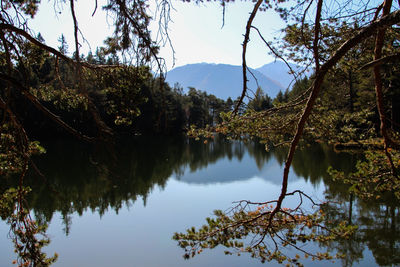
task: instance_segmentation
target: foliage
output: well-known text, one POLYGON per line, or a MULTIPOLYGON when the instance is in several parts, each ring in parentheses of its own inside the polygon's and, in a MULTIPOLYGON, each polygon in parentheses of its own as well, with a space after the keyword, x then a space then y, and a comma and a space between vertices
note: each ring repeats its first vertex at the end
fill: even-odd
POLYGON ((93 88, 93 94, 95 94, 101 104, 101 109, 104 109, 106 113, 112 117, 115 125, 131 125, 134 118, 140 115, 139 105, 147 100, 142 95, 143 88, 146 84, 148 80, 152 78, 148 69, 142 68, 127 67, 125 68, 111 70, 110 72, 102 73, 100 77, 96 75, 88 82, 93 88))
POLYGON ((38 141, 29 142, 28 144, 24 144, 22 139, 21 141, 18 136, 14 135, 16 129, 7 124, 3 124, 0 128, 1 129, 0 140, 0 175, 4 177, 23 172, 26 167, 26 159, 33 155, 38 155, 42 154, 46 152, 44 148, 40 144, 38 141))
POLYGON ((343 182, 350 185, 350 191, 362 199, 371 200, 386 199, 393 196, 399 200, 400 200, 400 182, 398 175, 400 164, 400 152, 390 149, 389 149, 388 153, 390 153, 395 168, 393 170, 387 156, 381 151, 369 151, 365 152, 365 160, 357 162, 356 167, 357 171, 349 174, 345 174, 332 168, 329 169, 330 175, 337 181, 343 182))
POLYGON ((234 116, 232 112, 222 112, 220 115, 223 122, 213 127, 208 127, 200 129, 193 127, 188 132, 189 136, 197 138, 202 136, 207 137, 213 136, 213 133, 220 133, 225 135, 231 139, 242 139, 244 140, 253 138, 269 145, 276 145, 284 143, 288 141, 294 130, 295 122, 298 117, 302 107, 298 104, 292 105, 283 105, 258 112, 250 109, 240 116, 234 116))
POLYGON ((13 263, 19 266, 49 266, 57 260, 58 255, 56 254, 49 258, 42 250, 43 247, 49 244, 49 240, 45 235, 46 225, 39 225, 36 221, 32 220, 28 209, 23 208, 22 205, 23 197, 31 190, 26 188, 19 188, 18 190, 11 188, 3 192, 0 198, 0 212, 1 218, 7 222, 10 226, 10 237, 14 243, 15 251, 18 258, 13 263))

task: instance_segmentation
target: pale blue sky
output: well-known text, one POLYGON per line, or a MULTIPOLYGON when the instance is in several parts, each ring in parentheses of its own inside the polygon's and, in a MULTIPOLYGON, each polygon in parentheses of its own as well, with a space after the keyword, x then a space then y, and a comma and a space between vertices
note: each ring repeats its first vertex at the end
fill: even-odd
MULTIPOLYGON (((253 2, 237 2, 227 5, 225 15, 225 25, 222 29, 222 8, 218 2, 208 2, 204 4, 185 3, 181 1, 172 1, 174 9, 170 11, 172 20, 169 25, 169 32, 176 54, 175 67, 187 64, 201 62, 240 65, 242 45, 246 22, 252 9, 253 2)), ((54 7, 54 2, 42 1, 39 12, 32 23, 36 33, 40 31, 47 43, 52 46, 58 46, 57 40, 63 32, 69 44, 69 51, 73 52, 73 30, 71 16, 68 5, 54 7)), ((84 36, 91 45, 91 50, 95 51, 96 47, 101 45, 104 37, 112 32, 112 26, 107 25, 107 17, 100 7, 103 0, 99 1, 99 7, 94 17, 90 16, 94 9, 95 1, 76 1, 76 11, 80 28, 84 36)), ((272 12, 259 12, 254 23, 269 41, 275 36, 280 37, 279 29, 285 26, 277 15, 272 12)), ((267 50, 257 35, 253 33, 248 48, 247 61, 249 66, 255 68, 259 67, 274 60, 273 56, 267 54, 267 50)), ((168 69, 172 68, 172 50, 167 46, 161 50, 161 54, 166 60, 168 69)), ((82 52, 86 54, 90 47, 83 42, 82 52)))

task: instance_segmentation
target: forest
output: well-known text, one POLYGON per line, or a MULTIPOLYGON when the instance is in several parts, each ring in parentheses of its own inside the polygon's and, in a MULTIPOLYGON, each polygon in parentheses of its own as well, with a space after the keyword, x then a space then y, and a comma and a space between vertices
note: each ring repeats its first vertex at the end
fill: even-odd
MULTIPOLYGON (((399 168, 400 164, 400 84, 399 53, 400 15, 399 4, 388 0, 381 2, 310 0, 300 2, 255 0, 243 36, 243 93, 236 99, 222 100, 193 88, 181 88, 178 83, 172 87, 165 82, 163 61, 158 54, 160 42, 153 40, 149 26, 151 19, 146 1, 110 0, 101 8, 113 15, 114 33, 105 40, 105 46, 85 55, 80 52, 78 22, 75 15, 75 0, 59 1, 72 14, 75 42, 68 45, 61 34, 58 47, 50 47, 40 34, 32 36, 28 22, 37 13, 41 0, 7 0, 0 3, 0 108, 1 128, 0 174, 3 181, 16 181, 1 189, 0 215, 9 225, 20 266, 47 266, 54 262, 58 256, 48 257, 41 249, 50 241, 44 236, 46 225, 32 220, 25 199, 32 189, 25 186, 24 179, 28 170, 41 174, 32 157, 46 152, 41 141, 55 137, 72 136, 89 144, 105 146, 111 150, 114 140, 126 135, 163 135, 186 134, 206 144, 220 134, 230 139, 255 140, 265 145, 265 150, 282 146, 287 148, 282 177, 281 191, 277 199, 259 203, 247 201, 226 213, 219 211, 200 229, 188 229, 187 233, 175 233, 174 238, 184 250, 185 257, 189 258, 220 245, 228 248, 227 253, 248 253, 264 262, 274 260, 300 266, 298 258, 288 258, 279 253, 279 244, 298 249, 297 241, 323 242, 352 234, 355 230, 354 225, 343 222, 333 226, 327 224, 323 212, 308 214, 302 210, 302 199, 314 201, 300 190, 287 192, 289 172, 297 149, 315 142, 334 145, 338 149, 355 149, 363 151, 363 160, 358 162, 355 171, 348 174, 332 168, 328 170, 334 180, 349 185, 351 193, 362 199, 387 199, 400 200, 399 168), (246 54, 251 32, 258 33, 270 54, 286 62, 295 62, 314 71, 310 77, 294 72, 294 86, 272 99, 259 88, 253 93, 247 87, 247 71, 246 54), (255 17, 268 9, 274 9, 288 25, 282 31, 283 37, 272 42, 266 42, 259 30, 252 24, 255 17), (299 197, 299 206, 290 209, 282 206, 284 198, 299 197), (237 242, 253 236, 251 244, 237 242), (272 240, 277 246, 267 247, 266 240, 272 240), (328 233, 321 231, 330 226, 328 233)), ((167 27, 168 13, 160 12, 161 37, 168 39, 167 27)), ((159 1, 158 6, 165 12, 172 3, 168 1, 159 1)), ((330 254, 315 254, 314 259, 331 259, 330 254)), ((221 0, 221 7, 235 3, 221 0)))
MULTIPOLYGON (((192 125, 199 127, 220 123, 219 113, 232 111, 234 103, 231 99, 225 101, 191 87, 185 95, 182 88, 177 83, 173 88, 159 78, 154 77, 150 69, 145 66, 134 67, 121 64, 116 55, 106 56, 99 48, 95 54, 82 55, 79 59, 95 66, 113 65, 118 66, 109 71, 103 71, 87 80, 87 93, 98 111, 99 115, 114 134, 169 134, 182 133, 192 125)), ((62 121, 73 128, 82 135, 92 137, 95 133, 95 123, 91 120, 85 99, 79 96, 79 92, 76 93, 69 89, 74 86, 74 68, 62 61, 57 64, 57 58, 26 43, 26 64, 29 68, 29 77, 26 86, 40 103, 36 103, 59 117, 62 121), (54 71, 56 63, 58 70, 54 71)), ((48 136, 66 134, 65 128, 61 127, 45 114, 16 90, 11 90, 15 105, 16 115, 24 125, 28 135, 39 139, 48 136)), ((62 53, 67 54, 68 44, 65 43, 65 38, 61 35, 59 49, 62 53)), ((39 33, 37 39, 43 41, 39 33)))

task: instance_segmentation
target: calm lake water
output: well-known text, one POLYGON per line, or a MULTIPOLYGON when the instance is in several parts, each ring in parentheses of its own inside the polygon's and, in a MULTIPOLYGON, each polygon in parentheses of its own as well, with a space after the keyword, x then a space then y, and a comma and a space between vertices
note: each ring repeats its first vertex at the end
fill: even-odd
MULTIPOLYGON (((245 143, 216 140, 207 144, 182 138, 138 137, 134 139, 119 142, 114 149, 106 150, 67 140, 47 142, 47 154, 35 160, 37 165, 47 178, 28 177, 26 182, 33 190, 29 197, 32 213, 36 219, 49 224, 48 234, 52 242, 45 250, 51 254, 58 252, 59 258, 54 266, 244 266, 282 266, 274 262, 261 263, 247 255, 237 256, 226 256, 220 248, 205 251, 191 260, 182 259, 183 251, 172 238, 174 232, 182 232, 192 226, 200 227, 216 208, 225 210, 233 206, 232 202, 240 200, 265 201, 278 198, 286 151, 280 148, 267 153, 262 145, 254 143, 245 143)), ((353 170, 357 156, 344 153, 336 153, 327 146, 315 145, 297 152, 290 175, 289 190, 300 189, 317 200, 333 200, 337 202, 329 215, 337 220, 349 220, 350 213, 352 223, 360 226, 354 240, 333 242, 328 249, 346 254, 346 259, 320 262, 304 261, 305 266, 374 266, 385 265, 400 266, 400 236, 398 203, 364 203, 355 199, 351 201, 346 186, 332 182, 326 171, 329 165, 345 171, 353 170)), ((0 220, 0 266, 13 266, 11 262, 15 259, 11 241, 7 238, 8 226, 0 220)), ((6 188, 12 181, 1 179, 1 188, 6 188)), ((289 206, 293 200, 288 199, 283 204, 289 206)), ((314 246, 312 250, 327 250, 314 246)))

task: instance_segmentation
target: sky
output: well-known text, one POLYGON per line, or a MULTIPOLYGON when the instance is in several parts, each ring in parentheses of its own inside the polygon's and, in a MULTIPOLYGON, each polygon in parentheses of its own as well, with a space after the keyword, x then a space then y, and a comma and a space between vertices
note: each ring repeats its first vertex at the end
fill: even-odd
MULTIPOLYGON (((168 70, 183 65, 202 62, 241 65, 243 37, 246 23, 253 6, 253 2, 235 2, 226 6, 225 15, 225 23, 223 28, 223 10, 220 4, 216 2, 209 2, 197 4, 180 1, 172 1, 173 8, 170 14, 172 20, 169 24, 169 33, 175 53, 175 62, 173 62, 172 49, 168 46, 162 48, 160 54, 166 61, 168 70)), ((54 1, 43 0, 38 13, 30 23, 36 34, 40 32, 48 45, 55 47, 59 46, 58 39, 63 33, 69 45, 69 52, 74 51, 73 25, 69 5, 54 6, 54 1)), ((86 53, 90 50, 94 52, 97 46, 101 46, 106 36, 112 34, 112 21, 100 7, 106 1, 98 0, 98 8, 94 16, 92 17, 96 1, 82 0, 76 2, 76 10, 79 27, 87 42, 80 40, 82 44, 81 53, 86 53)), ((251 34, 246 59, 249 67, 257 68, 275 60, 273 56, 269 54, 264 44, 256 34, 251 34)), ((284 25, 279 16, 271 12, 259 12, 253 24, 263 33, 264 37, 268 40, 281 36, 280 30, 284 25)), ((155 34, 158 23, 156 20, 151 29, 155 34)), ((150 7, 154 12, 155 8, 153 3, 150 7)))

